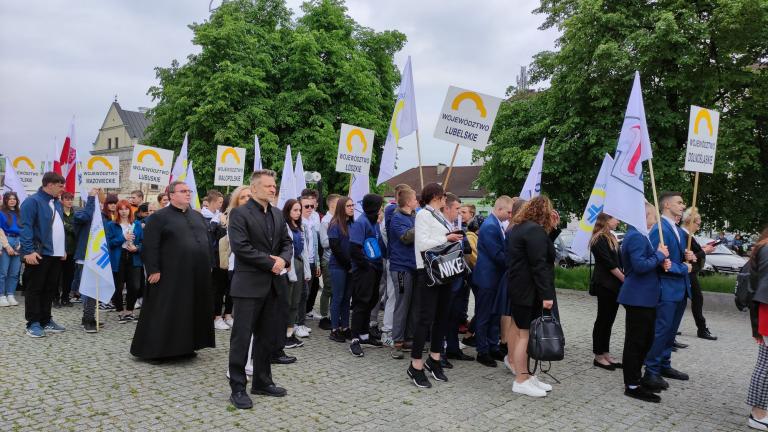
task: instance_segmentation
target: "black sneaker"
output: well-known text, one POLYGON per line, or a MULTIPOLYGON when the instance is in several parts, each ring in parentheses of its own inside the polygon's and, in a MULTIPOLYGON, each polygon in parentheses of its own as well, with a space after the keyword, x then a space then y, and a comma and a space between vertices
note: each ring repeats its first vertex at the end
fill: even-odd
POLYGON ((383 344, 380 340, 372 338, 370 335, 369 338, 364 340, 360 340, 360 344, 375 347, 381 347, 384 345, 383 344))
POLYGON ((648 402, 657 403, 661 402, 661 397, 655 394, 651 391, 647 389, 642 386, 639 386, 634 389, 630 389, 630 388, 626 386, 624 394, 629 397, 648 402))
POLYGON ((364 353, 362 348, 358 339, 353 339, 351 344, 350 345, 349 350, 352 355, 356 357, 363 357, 364 353))
POLYGON ((433 378, 439 381, 445 382, 449 381, 447 377, 444 373, 440 361, 436 361, 429 357, 428 357, 424 364, 424 368, 432 374, 433 378))
POLYGON ((95 333, 97 332, 95 320, 90 322, 86 322, 82 324, 83 328, 86 333, 95 333))
POLYGON ((340 330, 336 329, 337 330, 332 330, 329 335, 329 339, 335 342, 344 343, 346 342, 346 338, 345 338, 340 330))
POLYGON ((327 317, 322 317, 324 318, 321 318, 318 324, 318 327, 323 330, 331 330, 332 328, 332 324, 331 320, 327 317))
POLYGON ((410 364, 407 370, 407 374, 411 381, 416 387, 421 388, 431 388, 432 386, 426 375, 423 370, 417 370, 410 364))
POLYGON ((352 339, 351 329, 349 327, 341 332, 342 335, 345 339, 345 341, 351 341, 352 339))
POLYGON ((470 336, 462 338, 462 343, 467 346, 473 347, 477 347, 476 346, 475 336, 473 335, 471 336, 470 336))
POLYGON ((379 326, 371 326, 369 329, 369 334, 370 338, 373 338, 379 340, 381 339, 381 332, 378 327, 379 326))
POLYGON ((304 345, 304 342, 299 340, 295 335, 292 335, 286 339, 285 347, 283 348, 288 349, 289 349, 301 347, 304 345))
POLYGON ((135 316, 132 314, 128 314, 124 316, 124 319, 128 322, 133 322, 137 320, 135 316))
POLYGON ((123 315, 118 317, 118 323, 123 324, 127 323, 130 321, 127 317, 127 315, 123 315))
POLYGON ((710 330, 707 328, 703 328, 705 329, 698 330, 697 333, 698 338, 709 340, 717 340, 717 337, 711 334, 710 330))

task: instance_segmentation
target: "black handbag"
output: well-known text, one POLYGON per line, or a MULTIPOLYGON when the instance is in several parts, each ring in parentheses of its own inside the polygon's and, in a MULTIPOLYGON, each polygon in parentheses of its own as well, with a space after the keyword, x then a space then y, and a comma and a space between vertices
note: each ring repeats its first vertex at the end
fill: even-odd
POLYGON ((542 311, 542 315, 531 322, 527 351, 529 357, 537 361, 558 361, 563 360, 565 342, 563 330, 558 320, 552 314, 550 310, 548 314, 542 311))
POLYGON ((424 261, 424 267, 427 277, 427 285, 431 287, 437 285, 445 285, 450 283, 466 274, 468 267, 464 259, 462 242, 447 242, 441 245, 422 252, 422 257, 424 261))

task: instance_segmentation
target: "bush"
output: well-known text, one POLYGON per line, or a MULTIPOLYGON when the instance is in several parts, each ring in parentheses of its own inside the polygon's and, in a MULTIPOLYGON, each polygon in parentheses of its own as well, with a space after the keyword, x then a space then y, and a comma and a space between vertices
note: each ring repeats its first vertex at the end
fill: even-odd
MULTIPOLYGON (((570 289, 581 291, 587 291, 589 287, 589 269, 586 265, 578 267, 566 269, 558 267, 555 268, 555 288, 570 289)), ((698 276, 703 292, 733 293, 736 281, 735 276, 716 274, 714 275, 698 276)))

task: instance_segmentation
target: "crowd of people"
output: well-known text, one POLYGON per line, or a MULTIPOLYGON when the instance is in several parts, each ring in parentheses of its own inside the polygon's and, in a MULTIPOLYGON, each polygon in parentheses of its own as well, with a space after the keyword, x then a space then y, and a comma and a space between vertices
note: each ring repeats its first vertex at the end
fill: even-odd
MULTIPOLYGON (((98 207, 99 190, 91 190, 82 208, 73 208, 73 194, 63 191, 64 179, 54 172, 44 174, 41 188, 20 204, 15 192, 5 192, 0 210, 0 307, 18 306, 15 293, 22 264, 26 334, 35 338, 67 330, 52 318, 52 308, 83 303, 83 331, 96 333, 95 309, 116 311, 117 324, 137 323, 130 351, 137 358, 162 361, 195 355, 195 351, 215 345, 215 331, 231 331, 228 369, 232 404, 237 408, 253 407, 246 390, 250 374, 252 395, 284 396, 288 391, 274 383, 270 367, 298 361, 289 351, 303 345, 312 332, 307 319, 319 319, 319 328, 354 357, 364 357, 366 350, 387 346, 393 359, 410 358, 403 376, 420 389, 448 380, 453 361, 473 361, 485 367, 497 367, 498 361, 513 374, 512 392, 542 398, 554 389, 529 370, 527 349, 532 320, 546 312, 559 317, 554 281, 555 239, 559 234, 560 216, 545 195, 526 200, 500 195, 486 218, 435 182, 418 191, 405 184, 396 186, 394 200, 386 204, 379 194, 367 194, 359 202, 333 193, 324 200, 329 211, 320 217, 317 191, 308 188, 277 209, 275 172, 265 170, 254 171, 248 186, 240 186, 227 196, 213 189, 204 197, 201 211, 191 208, 191 191, 186 183, 174 180, 155 202, 145 203, 142 191, 134 191, 126 201, 109 194, 98 207), (111 302, 100 303, 79 293, 90 226, 95 211, 101 211, 116 290, 111 302), (431 263, 441 247, 460 252, 462 263, 454 274, 436 275, 431 263), (470 321, 469 298, 473 295, 475 307, 470 321), (476 357, 463 352, 468 345, 476 349, 476 357)), ((590 243, 595 265, 589 292, 598 300, 593 331, 593 366, 609 371, 623 369, 626 396, 655 403, 672 380, 689 380, 688 374, 671 367, 672 352, 685 346, 674 341, 689 298, 700 339, 715 340, 702 314, 702 295, 697 276, 714 244, 699 245, 693 237, 702 223, 697 208, 686 208, 680 192, 661 193, 659 209, 646 202, 646 227, 629 227, 621 243, 614 233, 620 221, 608 214, 599 214, 590 243), (621 359, 611 354, 611 332, 620 304, 626 309, 626 330, 621 359)), ((761 351, 749 391, 750 425, 768 428, 768 350, 763 340, 768 334, 768 233, 766 229, 751 250, 755 293, 753 329, 761 351)))

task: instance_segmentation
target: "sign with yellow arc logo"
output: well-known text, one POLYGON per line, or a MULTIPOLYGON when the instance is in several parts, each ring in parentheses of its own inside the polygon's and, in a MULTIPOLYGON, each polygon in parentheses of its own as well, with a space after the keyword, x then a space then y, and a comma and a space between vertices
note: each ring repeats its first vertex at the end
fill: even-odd
POLYGON ((695 172, 713 173, 719 127, 719 112, 696 106, 691 106, 689 122, 689 131, 688 136, 684 170, 695 172))
POLYGON ((434 136, 439 139, 476 149, 484 149, 486 145, 502 99, 457 87, 451 86, 448 90, 437 124, 434 136))
POLYGON ((215 171, 214 185, 219 186, 239 186, 243 184, 244 178, 246 149, 226 146, 217 146, 217 151, 215 171))
POLYGON ((167 185, 169 182, 173 156, 173 151, 169 150, 136 144, 134 147, 129 179, 136 182, 154 184, 161 186, 167 185))
POLYGON ((34 159, 30 156, 17 154, 15 157, 9 155, 9 159, 20 181, 24 185, 24 189, 29 192, 35 192, 41 185, 45 167, 45 163, 34 159))
POLYGON ((120 188, 120 170, 119 157, 115 156, 103 156, 98 155, 89 157, 79 168, 83 185, 89 190, 93 188, 116 189, 120 188))
POLYGON ((336 171, 339 172, 367 176, 370 170, 371 158, 375 132, 372 130, 342 123, 339 142, 336 167, 336 171))

